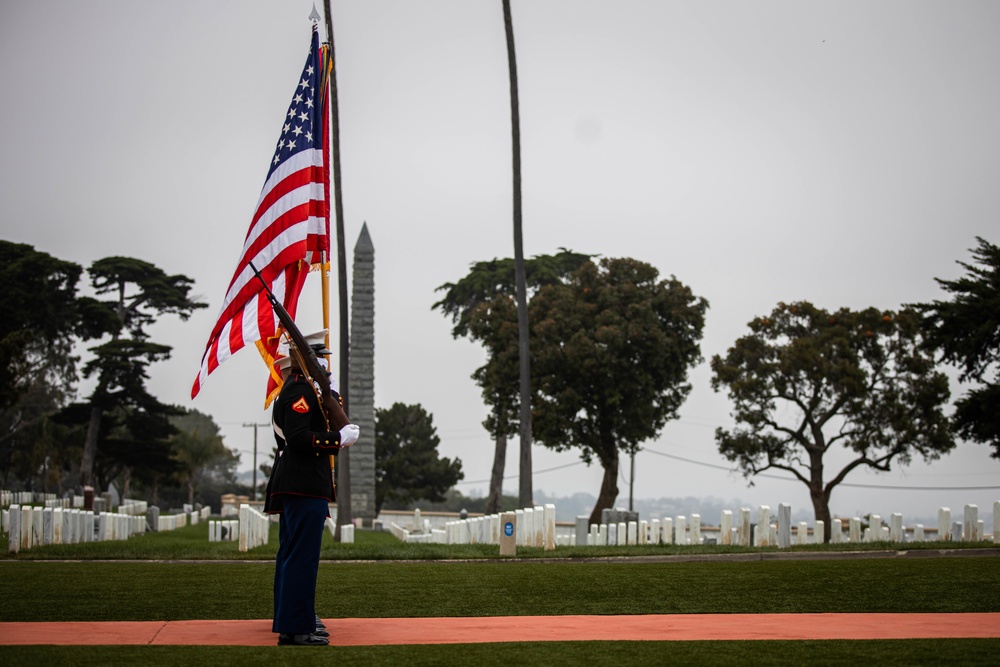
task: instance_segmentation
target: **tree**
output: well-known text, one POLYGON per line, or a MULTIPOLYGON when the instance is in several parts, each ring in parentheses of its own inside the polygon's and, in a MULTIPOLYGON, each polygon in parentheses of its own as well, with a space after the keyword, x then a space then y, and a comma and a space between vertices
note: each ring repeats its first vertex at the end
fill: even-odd
POLYGON ((895 461, 905 465, 918 453, 929 462, 954 448, 942 407, 949 394, 946 376, 936 371, 932 358, 922 350, 918 316, 911 310, 892 311, 841 309, 832 314, 807 302, 779 304, 770 315, 754 319, 749 325, 751 333, 737 340, 724 357, 717 355, 711 359, 713 389, 726 391, 733 402, 737 428, 716 430, 716 441, 720 452, 750 477, 769 469, 786 470, 808 487, 816 518, 825 522, 825 540, 830 540, 830 494, 852 471, 861 466, 888 472, 895 461), (849 452, 850 460, 831 477, 826 474, 824 456, 837 445, 849 452))
POLYGON ((951 301, 938 301, 914 306, 922 316, 921 323, 929 349, 941 352, 944 361, 961 369, 960 382, 982 384, 972 389, 956 402, 952 423, 959 436, 966 440, 993 446, 992 458, 1000 458, 1000 248, 977 236, 978 247, 972 250, 974 264, 958 262, 968 272, 961 279, 951 281, 936 279, 940 286, 953 297, 951 301))
POLYGON ((121 407, 118 416, 122 419, 130 410, 163 417, 176 413, 175 409, 162 404, 146 390, 147 369, 150 364, 169 358, 171 347, 150 342, 144 329, 164 315, 175 314, 185 321, 194 310, 208 305, 193 300, 188 295, 193 281, 182 275, 168 275, 156 266, 138 259, 122 257, 111 257, 93 262, 89 270, 92 286, 99 295, 112 295, 109 299, 93 302, 92 311, 105 313, 103 334, 110 335, 110 340, 91 349, 95 356, 83 369, 87 377, 97 375, 97 385, 90 397, 90 413, 80 469, 81 484, 92 484, 95 458, 101 434, 109 432, 109 426, 101 424, 105 413, 121 407))
POLYGON ((83 269, 77 264, 57 259, 28 245, 0 240, 0 279, 4 287, 0 294, 0 306, 5 316, 0 322, 0 471, 6 484, 11 473, 30 487, 37 476, 43 489, 51 482, 61 488, 64 473, 71 465, 66 456, 66 428, 50 420, 74 395, 79 357, 73 354, 73 346, 79 338, 88 338, 96 325, 92 318, 93 300, 77 296, 77 285, 83 269))
MULTIPOLYGON (((467 337, 483 344, 487 352, 487 363, 472 374, 492 412, 482 424, 495 439, 495 451, 487 504, 489 513, 500 512, 507 440, 519 429, 521 412, 519 383, 520 374, 519 323, 516 298, 516 262, 511 258, 497 259, 473 263, 468 275, 457 282, 442 285, 435 291, 445 291, 445 296, 432 306, 451 318, 454 324, 452 334, 454 338, 467 337)), ((526 282, 531 295, 543 286, 565 281, 571 273, 593 257, 561 248, 556 255, 539 255, 525 262, 526 282)))
POLYGON ((376 430, 375 437, 376 459, 376 515, 387 500, 399 503, 407 503, 419 499, 425 499, 432 502, 444 501, 444 493, 464 477, 460 460, 440 457, 437 448, 440 442, 431 416, 419 404, 409 405, 396 402, 388 409, 376 409, 376 430))
POLYGON ((169 419, 176 432, 170 439, 172 458, 178 465, 176 476, 180 482, 186 486, 188 503, 194 505, 197 485, 205 479, 215 476, 221 476, 228 481, 233 481, 235 477, 234 472, 239 460, 239 454, 225 446, 219 427, 208 415, 192 409, 169 419))
POLYGON ((589 465, 596 457, 605 472, 590 522, 599 522, 601 511, 612 506, 618 494, 619 452, 634 453, 645 440, 655 437, 669 419, 673 419, 690 391, 687 371, 701 359, 699 344, 708 303, 674 278, 658 280, 658 271, 649 264, 626 258, 587 262, 571 275, 566 284, 553 284, 540 289, 531 302, 533 371, 535 388, 533 424, 535 436, 546 446, 561 452, 576 447, 589 465))

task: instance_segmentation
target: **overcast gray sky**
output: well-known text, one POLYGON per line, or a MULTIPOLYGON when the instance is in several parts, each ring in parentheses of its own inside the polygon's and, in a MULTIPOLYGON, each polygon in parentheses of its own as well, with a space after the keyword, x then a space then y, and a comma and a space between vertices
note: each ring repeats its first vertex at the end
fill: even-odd
MULTIPOLYGON (((529 256, 567 249, 613 257, 634 257, 678 278, 710 302, 702 350, 706 359, 725 350, 778 301, 809 300, 824 308, 886 308, 943 297, 933 278, 957 278, 977 235, 1000 242, 1000 3, 967 1, 709 2, 513 0, 522 136, 525 253, 529 256)), ((211 305, 185 323, 167 318, 153 329, 154 339, 174 345, 173 359, 152 368, 151 388, 162 400, 209 412, 250 469, 253 432, 242 423, 269 420, 262 408, 264 368, 254 349, 243 350, 214 373, 193 402, 189 391, 243 241, 308 46, 310 2, 182 0, 168 2, 5 0, 0 6, 0 236, 84 265, 110 255, 134 256, 195 279, 195 292, 211 305)), ((473 261, 512 256, 509 87, 501 1, 417 1, 334 2, 346 230, 349 258, 362 224, 367 221, 376 250, 376 406, 418 402, 434 415, 443 455, 463 459, 465 494, 485 493, 494 445, 480 424, 487 412, 470 375, 485 359, 480 347, 450 338, 450 323, 432 308, 440 284, 462 278, 473 261)), ((730 423, 728 400, 711 390, 707 361, 692 372, 693 390, 680 415, 637 459, 636 497, 712 496, 752 503, 810 505, 803 485, 769 478, 750 489, 715 450, 714 428, 730 423)), ((981 446, 962 444, 933 467, 918 462, 888 474, 852 473, 849 483, 903 487, 1000 486, 1000 464, 981 446)), ((833 512, 923 515, 974 501, 985 513, 1000 492, 844 488, 833 493, 833 512)), ((578 463, 578 455, 534 448, 534 488, 550 494, 597 493, 602 471, 578 463)), ((299 309, 304 330, 319 326, 319 294, 312 279, 299 309)), ((517 442, 512 440, 507 466, 508 489, 517 490, 517 442)), ((618 506, 627 503, 627 480, 623 475, 618 506)), ((265 429, 260 452, 273 446, 265 429)))

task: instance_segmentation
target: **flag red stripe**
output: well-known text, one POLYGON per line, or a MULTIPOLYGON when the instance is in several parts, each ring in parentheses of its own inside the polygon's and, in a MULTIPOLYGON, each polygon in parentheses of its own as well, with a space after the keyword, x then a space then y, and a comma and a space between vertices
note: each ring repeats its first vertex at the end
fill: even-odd
POLYGON ((192 397, 196 396, 209 374, 237 351, 255 340, 263 340, 267 353, 276 352, 276 342, 270 341, 276 330, 275 317, 270 303, 249 266, 252 261, 285 308, 293 318, 310 263, 320 262, 319 253, 329 250, 329 172, 327 166, 327 125, 323 79, 317 74, 330 64, 327 52, 320 50, 317 31, 314 25, 310 52, 300 80, 309 84, 296 88, 267 179, 262 189, 234 272, 202 358, 201 369, 192 386, 192 397))

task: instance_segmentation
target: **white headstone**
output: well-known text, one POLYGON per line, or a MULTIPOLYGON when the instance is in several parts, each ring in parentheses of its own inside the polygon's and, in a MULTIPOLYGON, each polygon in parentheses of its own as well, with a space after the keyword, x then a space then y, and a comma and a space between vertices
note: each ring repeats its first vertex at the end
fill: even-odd
POLYGON ((618 537, 618 523, 612 523, 608 525, 608 529, 607 544, 610 546, 615 546, 619 544, 618 537))
POLYGON ((654 545, 660 543, 662 539, 662 532, 660 519, 652 519, 650 522, 650 537, 649 542, 654 545))
POLYGON ((42 544, 47 545, 53 544, 53 524, 54 508, 50 507, 46 507, 43 512, 42 544))
POLYGON ((44 517, 44 508, 40 506, 32 507, 33 518, 32 519, 32 533, 31 538, 32 546, 41 546, 43 543, 44 517))
POLYGON ((633 521, 629 521, 627 524, 627 535, 626 544, 631 545, 638 545, 638 526, 637 522, 633 521))
POLYGON ((52 519, 53 539, 52 544, 63 544, 63 525, 64 521, 62 513, 70 511, 61 507, 57 507, 53 509, 52 519))
POLYGON ((700 545, 702 541, 701 534, 701 519, 700 514, 692 513, 690 516, 690 543, 696 545, 700 545))
POLYGON ((9 508, 8 521, 8 551, 12 553, 18 553, 20 549, 20 527, 21 517, 20 506, 17 504, 11 504, 9 508))
POLYGON ((919 524, 919 523, 914 526, 913 533, 913 541, 925 541, 924 528, 923 524, 919 524))
POLYGON ((533 511, 532 547, 543 548, 545 541, 545 535, 544 506, 534 506, 533 511))
POLYGON ((771 520, 770 507, 766 505, 760 505, 758 512, 758 519, 755 534, 756 542, 756 546, 770 546, 770 524, 771 520))
POLYGON ((938 539, 941 541, 947 541, 951 539, 951 520, 950 509, 946 507, 940 507, 938 513, 938 539))
POLYGON ((687 531, 687 523, 686 516, 682 515, 676 516, 676 524, 674 528, 675 538, 675 543, 679 545, 684 545, 688 544, 687 531))
POLYGON ((662 521, 662 542, 665 544, 675 544, 675 539, 673 522, 673 518, 664 518, 662 521))
POLYGON ((556 509, 554 504, 546 504, 543 509, 544 529, 544 550, 554 550, 556 545, 556 528, 555 524, 556 518, 556 509))
MULTIPOLYGON (((843 527, 842 520, 836 518, 831 520, 831 524, 830 543, 841 543, 843 536, 843 527)), ((817 543, 820 541, 817 538, 817 543)))
MULTIPOLYGON (((808 544, 808 522, 799 522, 796 535, 796 543, 800 545, 808 544)), ((779 508, 780 511, 780 505, 779 508)))
POLYGON ((870 530, 869 537, 870 541, 878 541, 882 539, 882 527, 881 516, 876 514, 871 514, 869 520, 869 526, 870 530))
POLYGON ((82 527, 81 528, 82 541, 89 542, 94 541, 95 525, 95 516, 93 512, 88 511, 76 510, 78 519, 82 527))
POLYGON ((963 541, 979 541, 978 530, 978 506, 974 504, 967 504, 964 508, 964 523, 963 521, 964 531, 962 537, 963 541))
POLYGON ((32 545, 31 541, 33 520, 34 515, 32 506, 21 506, 21 523, 20 538, 21 542, 20 547, 25 550, 30 549, 32 545))
POLYGON ((751 508, 740 508, 738 511, 737 532, 737 545, 747 547, 751 546, 751 508))
POLYGON ((890 515, 889 538, 890 542, 904 542, 902 518, 901 513, 893 513, 890 515))
POLYGON ((720 525, 720 545, 730 545, 732 542, 732 520, 733 518, 732 511, 728 510, 723 510, 721 514, 720 525))
POLYGON ((823 544, 825 541, 825 523, 821 520, 816 520, 815 524, 814 533, 814 538, 813 543, 818 544, 823 544))
POLYGON ((777 546, 780 548, 787 548, 791 546, 791 509, 789 504, 785 503, 779 503, 777 514, 777 546))
POLYGON ((849 541, 852 543, 857 543, 861 542, 862 538, 861 528, 862 524, 860 517, 853 517, 849 519, 849 541))

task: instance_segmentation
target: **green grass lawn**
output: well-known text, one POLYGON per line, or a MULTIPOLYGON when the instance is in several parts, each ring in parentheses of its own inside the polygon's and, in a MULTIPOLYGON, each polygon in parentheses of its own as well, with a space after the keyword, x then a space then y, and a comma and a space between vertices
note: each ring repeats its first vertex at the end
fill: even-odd
MULTIPOLYGON (((844 560, 756 560, 741 562, 647 562, 542 561, 529 557, 553 552, 525 553, 529 558, 510 561, 491 558, 496 547, 421 545, 401 545, 386 534, 359 532, 355 546, 325 542, 317 594, 320 614, 329 617, 390 617, 586 614, 620 614, 858 612, 1000 612, 1000 557, 871 558, 844 560), (471 562, 418 562, 435 558, 479 558, 471 562)), ((156 620, 270 618, 272 558, 277 543, 240 555, 234 543, 208 543, 205 525, 113 543, 43 547, 0 561, 0 621, 156 620), (180 559, 203 559, 217 562, 166 562, 180 559), (70 559, 74 562, 42 562, 37 559, 70 559)), ((863 660, 873 664, 996 664, 1000 640, 910 640, 906 641, 609 642, 523 643, 447 646, 399 646, 308 649, 293 647, 1 647, 0 665, 197 664, 230 665, 282 664, 455 665, 768 664, 841 664, 863 660)), ((556 555, 581 553, 575 547, 556 555)))

